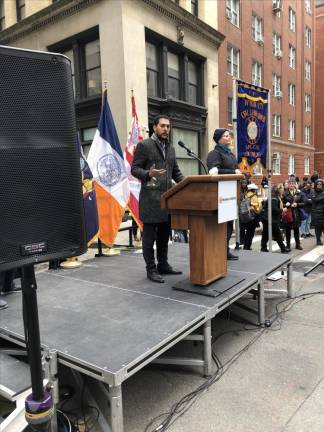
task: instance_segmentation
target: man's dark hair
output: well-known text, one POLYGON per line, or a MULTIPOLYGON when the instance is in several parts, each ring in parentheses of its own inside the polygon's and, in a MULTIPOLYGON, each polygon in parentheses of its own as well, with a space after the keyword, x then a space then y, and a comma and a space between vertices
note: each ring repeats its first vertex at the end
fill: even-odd
POLYGON ((154 117, 153 121, 153 125, 156 126, 159 124, 160 119, 166 119, 170 121, 170 117, 166 115, 160 114, 161 115, 156 115, 158 116, 154 117))

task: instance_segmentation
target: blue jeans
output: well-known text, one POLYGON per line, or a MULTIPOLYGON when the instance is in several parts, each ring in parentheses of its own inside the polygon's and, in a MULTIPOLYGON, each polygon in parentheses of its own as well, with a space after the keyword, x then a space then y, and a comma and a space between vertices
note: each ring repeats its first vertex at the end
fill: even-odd
POLYGON ((308 217, 301 222, 300 231, 301 234, 306 235, 310 233, 311 215, 310 213, 308 216, 308 217))

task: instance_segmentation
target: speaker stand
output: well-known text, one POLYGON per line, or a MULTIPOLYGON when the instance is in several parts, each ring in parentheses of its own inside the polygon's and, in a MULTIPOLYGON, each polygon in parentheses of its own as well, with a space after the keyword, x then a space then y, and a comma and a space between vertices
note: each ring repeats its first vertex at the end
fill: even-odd
POLYGON ((37 299, 36 291, 37 287, 35 277, 34 264, 26 267, 22 268, 22 288, 23 316, 26 345, 31 376, 32 393, 25 399, 25 415, 27 423, 30 425, 32 430, 42 432, 48 432, 53 414, 53 401, 51 392, 44 391, 43 382, 43 376, 39 325, 37 299))

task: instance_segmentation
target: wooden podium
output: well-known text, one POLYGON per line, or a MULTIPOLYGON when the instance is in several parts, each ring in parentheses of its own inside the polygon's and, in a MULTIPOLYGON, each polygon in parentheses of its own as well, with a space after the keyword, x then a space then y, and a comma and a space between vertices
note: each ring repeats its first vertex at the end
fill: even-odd
POLYGON ((240 191, 240 185, 238 181, 242 179, 243 175, 234 175, 203 175, 189 176, 162 195, 161 200, 161 207, 166 209, 171 215, 171 225, 173 229, 179 229, 190 230, 189 251, 190 249, 190 280, 192 284, 205 286, 226 275, 227 271, 227 223, 218 223, 218 207, 220 198, 218 192, 218 185, 219 181, 231 181, 235 180, 237 183, 237 205, 239 201, 240 191))

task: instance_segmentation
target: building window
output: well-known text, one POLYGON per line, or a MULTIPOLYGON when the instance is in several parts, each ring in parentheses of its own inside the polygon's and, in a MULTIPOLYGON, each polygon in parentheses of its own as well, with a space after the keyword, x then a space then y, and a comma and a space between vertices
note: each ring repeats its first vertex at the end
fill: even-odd
POLYGON ((191 0, 191 13, 196 16, 198 17, 198 0, 191 0))
POLYGON ((240 12, 240 4, 239 0, 226 0, 226 16, 232 24, 233 24, 238 27, 239 27, 240 12))
POLYGON ((156 46, 146 41, 146 66, 147 88, 147 93, 149 97, 158 97, 160 92, 159 91, 159 66, 157 48, 156 46))
POLYGON ((311 112, 311 95, 306 93, 305 96, 305 112, 311 112))
POLYGON ((147 93, 148 97, 154 97, 164 99, 170 99, 186 101, 192 105, 203 105, 203 80, 202 67, 204 59, 198 55, 191 53, 187 53, 185 48, 175 46, 171 42, 161 38, 154 33, 148 31, 147 34, 149 41, 146 42, 146 61, 147 83, 147 93), (169 45, 173 48, 169 50, 169 45))
POLYGON ((306 0, 304 1, 305 9, 306 13, 311 14, 311 0, 306 0))
POLYGON ((48 47, 48 51, 60 52, 70 58, 71 62, 73 83, 75 96, 77 100, 83 99, 95 96, 100 95, 102 91, 101 72, 100 42, 98 36, 98 28, 96 27, 74 36, 66 41, 61 42, 52 46, 48 47))
POLYGON ((273 95, 276 97, 280 98, 282 97, 281 86, 281 77, 278 75, 274 73, 272 75, 272 87, 273 95))
POLYGON ((295 89, 296 89, 294 84, 288 84, 288 96, 289 104, 293 106, 295 106, 295 89))
POLYGON ((17 22, 18 22, 24 19, 26 15, 26 13, 25 0, 16 0, 16 4, 17 22))
POLYGON ((240 51, 232 46, 228 46, 227 51, 227 72, 231 75, 237 78, 239 78, 240 56, 240 51))
POLYGON ((310 62, 306 60, 305 63, 305 79, 307 80, 311 80, 311 62, 310 62))
POLYGON ((306 26, 305 31, 305 42, 307 47, 311 47, 311 41, 312 37, 311 30, 308 26, 306 26))
POLYGON ((232 125, 233 123, 233 99, 232 97, 228 97, 227 100, 227 121, 229 125, 232 125))
POLYGON ((288 18, 289 24, 289 29, 294 32, 296 31, 296 14, 294 10, 290 7, 289 8, 289 14, 288 18))
POLYGON ((295 174, 295 157, 293 155, 289 155, 288 158, 288 175, 295 174))
POLYGON ((4 4, 4 0, 0 0, 0 31, 4 30, 5 26, 5 17, 4 4))
POLYGON ((257 86, 261 86, 262 84, 262 64, 258 63, 259 62, 254 61, 252 65, 252 84, 257 86))
POLYGON ((81 134, 82 146, 85 157, 87 157, 93 140, 97 129, 97 127, 88 127, 86 128, 82 128, 80 132, 81 132, 81 134))
POLYGON ((272 164, 272 170, 274 175, 280 175, 281 171, 281 164, 280 157, 280 153, 273 153, 272 164))
POLYGON ((198 104, 198 75, 197 64, 191 61, 188 61, 188 88, 189 92, 188 97, 188 102, 192 104, 198 104))
POLYGON ((288 125, 288 139, 291 140, 295 140, 295 121, 293 120, 289 120, 288 125))
POLYGON ((87 96, 93 96, 101 93, 102 89, 101 80, 101 70, 100 45, 99 40, 95 40, 84 45, 86 82, 87 84, 87 96))
POLYGON ((293 46, 289 44, 289 67, 293 69, 295 69, 296 65, 296 50, 293 46))
POLYGON ((304 159, 304 175, 310 175, 310 159, 307 155, 304 159))
MULTIPOLYGON (((199 136, 198 132, 180 128, 176 127, 173 127, 171 132, 172 134, 172 142, 177 142, 180 140, 186 143, 187 146, 195 153, 199 155, 199 136)), ((194 159, 190 157, 184 149, 179 146, 175 146, 176 155, 179 166, 182 172, 185 176, 199 174, 199 163, 194 159)))
POLYGON ((252 37, 255 41, 261 45, 265 42, 264 41, 262 31, 262 19, 255 14, 252 14, 252 37))
POLYGON ((273 55, 274 55, 278 58, 282 58, 281 41, 281 36, 276 33, 273 33, 272 38, 272 49, 273 55))
POLYGON ((311 128, 308 124, 307 126, 304 127, 304 142, 306 145, 310 145, 311 128))
POLYGON ((168 68, 168 96, 170 96, 176 99, 180 99, 180 67, 179 56, 173 53, 169 52, 168 52, 167 56, 168 68))
POLYGON ((278 137, 280 137, 281 133, 281 115, 278 114, 274 114, 272 117, 272 132, 273 136, 278 137))

